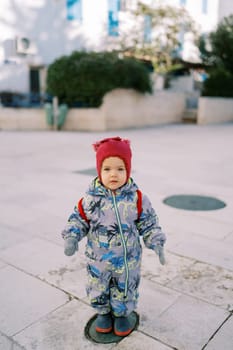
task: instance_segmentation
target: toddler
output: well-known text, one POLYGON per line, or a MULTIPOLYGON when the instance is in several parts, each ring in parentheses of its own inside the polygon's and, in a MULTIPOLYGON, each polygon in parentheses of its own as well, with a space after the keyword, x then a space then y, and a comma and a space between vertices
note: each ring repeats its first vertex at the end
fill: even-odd
POLYGON ((140 280, 140 269, 142 253, 142 248, 140 242, 140 235, 146 247, 155 251, 159 257, 160 263, 165 264, 163 248, 166 238, 158 223, 158 218, 147 196, 142 194, 131 177, 131 153, 130 142, 119 137, 105 138, 93 145, 96 152, 96 166, 98 175, 92 182, 84 197, 80 200, 69 218, 66 226, 62 233, 65 245, 65 254, 71 257, 78 249, 78 242, 86 236, 87 240, 86 248, 88 281, 87 290, 91 305, 97 311, 96 331, 102 333, 108 333, 112 331, 119 336, 127 336, 132 330, 129 320, 129 316, 136 308, 139 295, 138 291, 140 280))

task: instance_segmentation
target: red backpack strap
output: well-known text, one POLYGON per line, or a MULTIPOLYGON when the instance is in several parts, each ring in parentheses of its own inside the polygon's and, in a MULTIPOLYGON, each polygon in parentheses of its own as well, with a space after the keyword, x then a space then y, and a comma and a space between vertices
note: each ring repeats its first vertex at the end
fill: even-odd
POLYGON ((84 198, 81 198, 78 203, 77 207, 81 217, 88 223, 89 223, 89 221, 84 211, 82 203, 83 199, 84 198))
POLYGON ((138 219, 138 221, 140 217, 142 212, 142 193, 138 188, 137 190, 137 205, 138 219))

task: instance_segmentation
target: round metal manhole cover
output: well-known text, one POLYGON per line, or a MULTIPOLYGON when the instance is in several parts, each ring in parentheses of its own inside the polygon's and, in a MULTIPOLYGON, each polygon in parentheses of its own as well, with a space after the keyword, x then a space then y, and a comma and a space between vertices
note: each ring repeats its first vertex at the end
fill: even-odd
MULTIPOLYGON (((85 327, 85 328, 84 332, 87 339, 92 341, 96 343, 108 344, 111 343, 117 343, 123 339, 125 337, 121 337, 114 334, 114 332, 113 332, 106 334, 96 332, 95 327, 97 315, 96 313, 88 322, 85 327)), ((139 316, 136 312, 132 312, 129 317, 129 320, 131 324, 133 330, 137 329, 139 322, 139 316)))
POLYGON ((217 198, 204 196, 194 195, 174 195, 164 199, 163 202, 168 205, 175 208, 180 209, 196 211, 208 211, 220 209, 225 207, 226 205, 227 204, 217 198))

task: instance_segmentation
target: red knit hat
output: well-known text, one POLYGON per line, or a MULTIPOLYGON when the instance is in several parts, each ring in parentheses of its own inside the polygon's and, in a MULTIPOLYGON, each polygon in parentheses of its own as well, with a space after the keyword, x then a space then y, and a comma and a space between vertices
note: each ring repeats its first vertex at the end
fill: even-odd
POLYGON ((120 137, 114 137, 110 138, 106 138, 93 144, 93 146, 96 152, 96 164, 98 176, 101 181, 101 169, 102 163, 106 158, 111 157, 117 157, 121 158, 124 162, 126 168, 127 176, 127 182, 129 178, 131 170, 131 159, 132 155, 130 147, 130 141, 125 139, 121 139, 120 137))

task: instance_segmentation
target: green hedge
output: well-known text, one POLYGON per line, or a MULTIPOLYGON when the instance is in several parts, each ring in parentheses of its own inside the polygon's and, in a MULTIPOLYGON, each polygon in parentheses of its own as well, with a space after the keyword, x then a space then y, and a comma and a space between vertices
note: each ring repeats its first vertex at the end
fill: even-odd
POLYGON ((60 103, 65 103, 71 106, 97 107, 101 105, 104 95, 108 92, 116 88, 131 88, 143 93, 152 92, 152 85, 148 69, 140 62, 132 58, 128 58, 120 59, 116 53, 110 52, 103 52, 99 53, 93 52, 75 52, 68 56, 64 56, 54 61, 48 68, 47 81, 47 92, 52 95, 58 97, 60 103))
POLYGON ((224 97, 227 97, 232 98, 233 96, 233 75, 229 72, 223 69, 224 68, 219 68, 217 69, 216 69, 211 72, 209 77, 204 83, 202 94, 202 96, 224 97))

